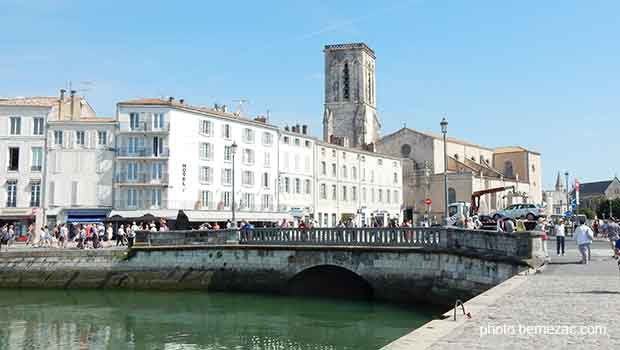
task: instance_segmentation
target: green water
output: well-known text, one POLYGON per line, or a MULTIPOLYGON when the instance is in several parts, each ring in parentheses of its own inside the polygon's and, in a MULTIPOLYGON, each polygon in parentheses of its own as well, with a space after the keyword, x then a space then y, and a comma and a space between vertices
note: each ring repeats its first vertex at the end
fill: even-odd
POLYGON ((80 291, 49 290, 0 290, 0 350, 17 349, 39 350, 74 349, 189 349, 193 350, 262 349, 377 349, 432 319, 433 311, 417 308, 336 300, 242 294, 187 292, 80 291))

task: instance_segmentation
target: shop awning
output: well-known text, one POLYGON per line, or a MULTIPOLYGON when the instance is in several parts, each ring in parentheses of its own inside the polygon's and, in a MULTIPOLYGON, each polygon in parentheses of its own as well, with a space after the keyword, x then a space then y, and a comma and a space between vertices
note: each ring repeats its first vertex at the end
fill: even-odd
POLYGON ((102 223, 105 218, 100 216, 95 217, 83 216, 70 216, 67 218, 67 222, 70 223, 74 224, 79 223, 102 223))

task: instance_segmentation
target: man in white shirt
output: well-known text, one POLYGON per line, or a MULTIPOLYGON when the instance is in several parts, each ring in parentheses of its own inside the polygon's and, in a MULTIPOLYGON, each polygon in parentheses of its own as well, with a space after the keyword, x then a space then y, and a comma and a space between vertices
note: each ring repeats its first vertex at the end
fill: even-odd
POLYGON ((560 256, 560 255, 564 256, 565 254, 565 229, 564 220, 560 219, 558 223, 556 224, 554 228, 554 232, 556 237, 556 241, 557 255, 560 256))
POLYGON ((576 229, 574 234, 576 242, 579 248, 582 257, 581 264, 587 264, 591 260, 590 251, 590 245, 594 236, 592 229, 585 224, 585 218, 579 218, 580 226, 576 229))

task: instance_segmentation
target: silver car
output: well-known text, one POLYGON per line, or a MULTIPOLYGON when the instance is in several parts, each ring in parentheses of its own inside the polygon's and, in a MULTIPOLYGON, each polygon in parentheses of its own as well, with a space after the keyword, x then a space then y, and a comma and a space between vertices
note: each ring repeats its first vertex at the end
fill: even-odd
POLYGON ((522 218, 529 220, 535 220, 544 215, 545 211, 544 208, 534 204, 513 204, 502 210, 498 211, 492 215, 492 218, 497 221, 500 217, 507 217, 515 219, 522 218))

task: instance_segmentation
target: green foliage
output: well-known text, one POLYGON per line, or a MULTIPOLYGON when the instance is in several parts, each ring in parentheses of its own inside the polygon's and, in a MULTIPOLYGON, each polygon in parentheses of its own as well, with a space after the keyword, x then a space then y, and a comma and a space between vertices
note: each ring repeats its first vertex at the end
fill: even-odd
MULTIPOLYGON (((610 206, 610 200, 599 200, 596 213, 599 218, 609 218, 610 206)), ((612 214, 614 218, 620 218, 620 199, 615 199, 611 201, 611 207, 612 214)))
MULTIPOLYGON (((592 209, 588 208, 579 208, 574 212, 579 215, 579 214, 586 215, 587 218, 589 219, 593 219, 595 215, 597 215, 592 209)), ((599 215, 600 219, 601 218, 603 217, 599 215)))

